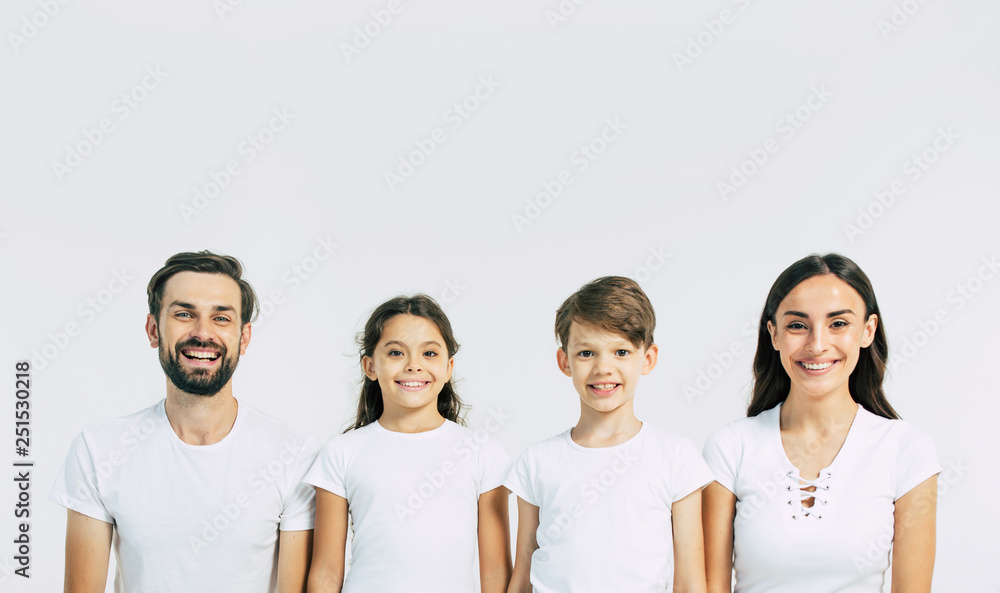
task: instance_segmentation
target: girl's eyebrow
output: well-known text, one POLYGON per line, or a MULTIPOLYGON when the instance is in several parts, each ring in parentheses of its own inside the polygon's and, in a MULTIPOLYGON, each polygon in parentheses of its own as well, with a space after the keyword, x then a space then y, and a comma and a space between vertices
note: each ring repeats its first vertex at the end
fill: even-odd
MULTIPOLYGON (((385 347, 390 347, 388 346, 395 345, 401 347, 407 346, 402 342, 397 340, 393 340, 385 343, 385 347)), ((440 343, 434 340, 433 340, 422 343, 420 347, 424 347, 430 345, 435 345, 439 347, 442 347, 440 343)))
MULTIPOLYGON (((854 315, 856 314, 850 309, 841 310, 828 313, 825 317, 829 318, 847 314, 854 315)), ((791 315, 801 317, 807 319, 810 317, 806 314, 798 311, 786 311, 783 316, 791 315)))

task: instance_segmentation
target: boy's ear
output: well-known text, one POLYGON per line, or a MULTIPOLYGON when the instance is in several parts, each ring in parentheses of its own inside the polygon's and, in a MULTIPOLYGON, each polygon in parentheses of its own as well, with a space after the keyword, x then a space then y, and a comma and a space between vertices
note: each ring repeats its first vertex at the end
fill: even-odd
POLYGON ((568 355, 562 347, 557 348, 557 363, 560 370, 568 377, 572 377, 572 372, 569 363, 569 359, 568 355))
POLYGON ((644 352, 644 360, 642 370, 642 375, 646 375, 654 369, 656 365, 658 356, 658 348, 655 344, 651 344, 644 352))

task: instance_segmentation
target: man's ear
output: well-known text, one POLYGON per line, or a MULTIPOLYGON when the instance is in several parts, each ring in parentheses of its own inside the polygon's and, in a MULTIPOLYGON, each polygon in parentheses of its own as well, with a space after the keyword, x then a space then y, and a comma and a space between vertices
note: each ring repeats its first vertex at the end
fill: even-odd
POLYGON ((157 348, 159 345, 158 326, 156 320, 152 314, 148 314, 146 319, 145 330, 148 339, 152 348, 157 348))
POLYGON ((246 354, 245 353, 248 345, 250 341, 252 328, 251 323, 247 323, 242 326, 240 341, 240 355, 246 354))

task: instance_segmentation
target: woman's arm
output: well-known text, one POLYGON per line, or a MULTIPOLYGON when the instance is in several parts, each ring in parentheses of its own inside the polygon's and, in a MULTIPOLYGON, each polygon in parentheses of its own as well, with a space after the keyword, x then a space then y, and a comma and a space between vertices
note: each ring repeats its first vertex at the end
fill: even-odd
POLYGON ((892 550, 892 593, 930 593, 935 553, 937 491, 937 475, 930 477, 895 501, 894 522, 894 536, 892 550))
POLYGON ((481 589, 483 593, 504 593, 507 589, 511 576, 512 570, 508 505, 510 490, 501 486, 479 496, 478 540, 479 544, 480 570, 481 589))
POLYGON ((708 593, 732 593, 732 583, 734 526, 736 498, 734 494, 717 482, 712 482, 703 491, 704 502, 702 510, 702 517, 704 529, 705 553, 705 562, 708 593))
POLYGON ((532 593, 532 587, 530 583, 530 567, 532 554, 539 547, 535 537, 539 524, 539 508, 518 497, 518 522, 514 570, 507 593, 532 593))
POLYGON ((346 499, 321 488, 316 487, 316 512, 312 560, 307 583, 307 593, 339 593, 342 589, 345 570, 345 553, 348 518, 348 504, 346 499))
POLYGON ((674 569, 673 592, 678 593, 706 593, 705 553, 702 520, 702 491, 698 489, 672 504, 671 509, 674 558, 674 569))

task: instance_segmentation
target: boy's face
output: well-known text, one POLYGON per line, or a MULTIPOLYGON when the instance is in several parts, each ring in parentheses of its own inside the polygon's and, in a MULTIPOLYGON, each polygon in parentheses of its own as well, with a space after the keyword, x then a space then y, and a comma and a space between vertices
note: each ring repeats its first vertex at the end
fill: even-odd
POLYGON ((557 352, 558 365, 564 374, 572 378, 574 386, 580 397, 582 405, 603 413, 612 412, 631 402, 640 376, 647 374, 655 367, 658 349, 654 344, 644 349, 638 347, 622 334, 612 333, 590 325, 572 322, 565 350, 560 347, 557 352))

